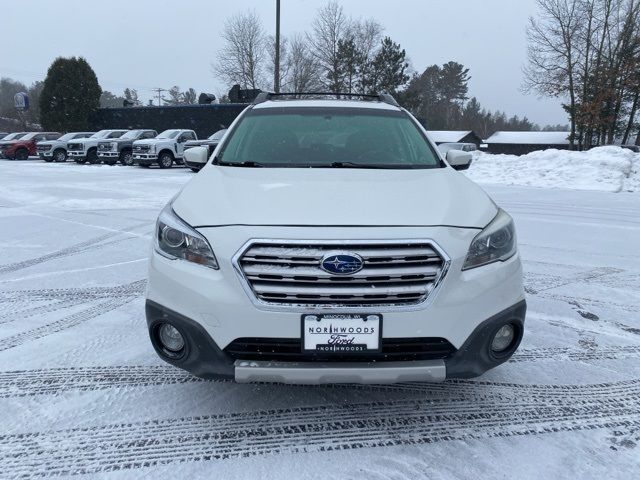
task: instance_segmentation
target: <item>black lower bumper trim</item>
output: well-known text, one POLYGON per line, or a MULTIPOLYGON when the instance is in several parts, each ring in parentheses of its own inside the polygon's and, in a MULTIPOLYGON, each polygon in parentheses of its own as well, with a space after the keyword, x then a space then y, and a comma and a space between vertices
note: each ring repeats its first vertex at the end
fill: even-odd
POLYGON ((447 374, 447 378, 470 378, 480 376, 485 372, 505 362, 511 357, 518 347, 523 335, 526 310, 526 300, 522 301, 503 311, 491 317, 479 325, 460 348, 452 356, 445 360, 447 374), (491 345, 495 333, 504 325, 510 323, 515 327, 516 333, 513 343, 506 351, 498 355, 492 352, 491 345))
POLYGON ((234 378, 234 360, 222 351, 201 325, 187 317, 166 308, 148 299, 146 305, 146 317, 152 344, 159 356, 167 362, 180 368, 184 369, 197 376, 204 378, 234 378), (168 357, 163 351, 155 334, 157 323, 168 322, 178 329, 185 339, 186 347, 184 355, 177 359, 168 357))

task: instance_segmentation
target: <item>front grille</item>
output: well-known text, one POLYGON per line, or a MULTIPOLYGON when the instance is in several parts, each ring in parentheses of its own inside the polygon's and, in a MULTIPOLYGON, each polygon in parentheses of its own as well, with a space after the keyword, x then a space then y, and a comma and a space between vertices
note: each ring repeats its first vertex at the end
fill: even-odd
POLYGON ((112 147, 111 142, 106 142, 102 143, 99 143, 97 149, 100 151, 111 151, 112 149, 112 147))
POLYGON ((237 264, 256 298, 263 303, 285 306, 353 307, 362 306, 403 306, 421 303, 434 288, 446 269, 446 262, 433 245, 428 242, 413 241, 390 243, 381 242, 361 243, 281 243, 274 241, 253 243, 238 259, 237 264), (358 272, 346 275, 338 275, 327 272, 321 268, 322 259, 327 256, 341 253, 357 254, 363 259, 363 268, 358 272))
POLYGON ((82 150, 82 146, 84 146, 80 143, 68 143, 67 145, 67 149, 75 151, 76 150, 82 150))
POLYGON ((48 151, 53 147, 50 145, 37 145, 36 148, 37 152, 44 152, 48 151))
POLYGON ((300 339, 253 338, 241 338, 233 341, 223 350, 235 360, 251 360, 301 362, 357 361, 361 362, 382 361, 408 361, 445 359, 452 355, 456 350, 452 344, 443 338, 382 338, 381 352, 344 355, 328 355, 324 353, 302 353, 300 339))
POLYGON ((150 146, 148 145, 134 145, 133 147, 133 151, 137 153, 146 152, 147 152, 150 150, 150 146))

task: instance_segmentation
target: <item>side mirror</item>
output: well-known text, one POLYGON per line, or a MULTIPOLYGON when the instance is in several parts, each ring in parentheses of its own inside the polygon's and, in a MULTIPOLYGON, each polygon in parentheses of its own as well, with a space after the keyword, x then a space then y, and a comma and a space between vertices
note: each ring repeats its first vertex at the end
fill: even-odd
POLYGON ((472 154, 470 153, 458 150, 449 150, 446 155, 446 160, 453 169, 458 170, 465 170, 469 168, 471 164, 472 160, 472 154))
POLYGON ((208 147, 204 146, 199 146, 186 149, 184 153, 185 163, 192 163, 204 165, 208 162, 209 154, 208 147))

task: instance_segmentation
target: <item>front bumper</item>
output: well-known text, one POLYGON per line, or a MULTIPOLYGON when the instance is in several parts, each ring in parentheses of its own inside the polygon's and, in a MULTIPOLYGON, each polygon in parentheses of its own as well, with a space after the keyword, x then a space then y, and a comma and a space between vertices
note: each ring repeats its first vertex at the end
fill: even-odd
POLYGON ((461 347, 454 353, 446 358, 433 360, 386 362, 320 362, 311 360, 306 362, 256 361, 236 360, 220 348, 200 324, 180 314, 148 300, 146 304, 146 314, 151 341, 156 351, 165 361, 203 378, 222 378, 233 379, 239 383, 264 382, 291 384, 319 384, 342 383, 378 384, 405 382, 438 382, 450 378, 466 378, 475 377, 507 361, 519 345, 523 330, 527 304, 523 300, 480 323, 461 347), (184 355, 178 359, 169 358, 164 354, 155 334, 156 328, 161 322, 168 322, 179 329, 186 341, 187 346, 184 355), (491 340, 498 329, 506 323, 515 324, 519 333, 517 341, 506 355, 495 356, 490 349, 491 340))
POLYGON ((134 153, 133 156, 133 162, 139 165, 150 165, 157 162, 158 158, 157 154, 142 154, 134 153))
POLYGON ((68 158, 74 160, 81 159, 85 159, 86 157, 86 152, 82 151, 68 151, 68 158))
POLYGON ((424 381, 466 376, 476 376, 508 359, 491 359, 490 352, 482 350, 491 336, 490 328, 509 316, 522 329, 525 311, 521 261, 518 254, 506 261, 462 272, 462 265, 470 244, 478 230, 446 227, 348 228, 262 227, 235 226, 198 229, 209 239, 221 268, 214 270, 180 260, 170 260, 153 251, 149 266, 147 319, 150 326, 159 319, 182 319, 193 327, 188 334, 200 352, 193 358, 189 355, 182 361, 171 363, 201 376, 224 376, 241 381, 258 381, 301 382, 300 377, 312 383, 335 382, 407 381, 411 378, 424 381), (424 303, 407 308, 384 307, 349 310, 355 313, 377 312, 384 316, 383 339, 410 339, 424 337, 446 339, 456 353, 442 359, 425 363, 411 362, 413 368, 409 370, 398 362, 378 362, 366 368, 360 363, 356 365, 348 364, 350 370, 341 376, 333 370, 339 367, 335 362, 328 362, 318 371, 318 361, 304 366, 267 361, 267 365, 253 361, 246 364, 235 364, 235 360, 242 362, 243 358, 223 356, 226 347, 239 338, 284 339, 300 339, 301 331, 300 317, 304 313, 335 313, 312 307, 277 309, 257 305, 243 287, 243 283, 231 260, 243 245, 252 238, 280 238, 324 240, 346 238, 352 240, 389 239, 391 229, 393 237, 408 239, 430 239, 442 247, 451 259, 449 269, 438 288, 424 303), (371 371, 379 367, 387 368, 384 378, 371 371), (284 370, 295 367, 297 373, 285 374, 284 370), (483 339, 479 348, 476 343, 472 338, 483 339))
POLYGON ((98 154, 98 158, 103 159, 112 159, 116 158, 116 160, 119 156, 118 152, 100 152, 99 150, 98 154))
POLYGON ((38 151, 38 155, 40 159, 44 160, 45 158, 49 158, 53 157, 53 152, 50 150, 46 150, 48 151, 38 151))

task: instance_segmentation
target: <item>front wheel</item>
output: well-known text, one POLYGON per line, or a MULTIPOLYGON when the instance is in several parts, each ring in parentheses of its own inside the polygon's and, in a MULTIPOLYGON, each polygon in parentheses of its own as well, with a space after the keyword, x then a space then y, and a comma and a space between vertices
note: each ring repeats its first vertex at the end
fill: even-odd
POLYGON ((16 151, 14 158, 17 160, 27 160, 29 155, 28 154, 28 150, 24 149, 20 149, 16 151))
POLYGON ((54 150, 53 157, 50 159, 45 158, 46 161, 52 161, 52 160, 56 162, 66 162, 67 160, 67 154, 65 150, 61 149, 54 150))
POLYGON ((86 160, 91 164, 97 164, 99 161, 97 153, 97 150, 93 149, 92 149, 87 153, 86 160))
POLYGON ((122 165, 128 166, 132 166, 134 165, 134 161, 132 153, 129 151, 125 151, 120 153, 120 158, 119 158, 122 165))
POLYGON ((172 154, 167 152, 163 152, 158 159, 158 163, 159 167, 164 169, 172 167, 174 159, 172 154))

